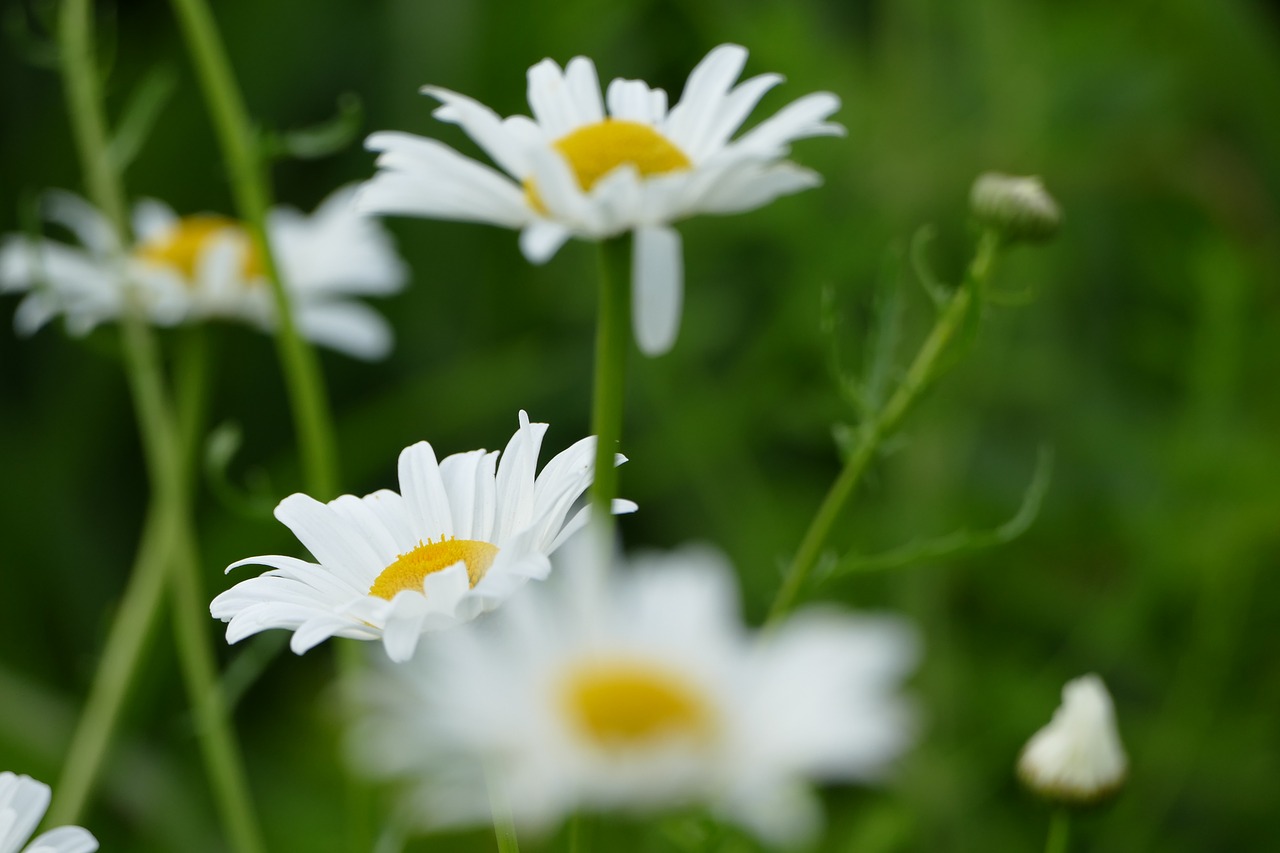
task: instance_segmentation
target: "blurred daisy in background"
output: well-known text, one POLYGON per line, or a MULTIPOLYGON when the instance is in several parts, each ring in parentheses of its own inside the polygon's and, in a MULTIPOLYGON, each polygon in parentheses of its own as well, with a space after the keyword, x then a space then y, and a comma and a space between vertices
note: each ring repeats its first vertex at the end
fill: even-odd
POLYGON ((714 48, 692 72, 679 102, 668 110, 666 92, 636 80, 614 79, 603 96, 594 63, 583 56, 572 59, 563 70, 547 58, 528 71, 528 99, 533 118, 518 115, 503 119, 475 100, 442 88, 425 87, 422 91, 443 103, 434 113, 439 120, 459 125, 506 174, 475 161, 434 140, 400 132, 371 134, 366 146, 378 153, 379 173, 365 185, 358 203, 365 211, 489 223, 521 230, 521 251, 534 263, 546 262, 571 237, 597 240, 633 231, 633 315, 638 345, 649 354, 665 353, 675 341, 682 304, 683 263, 680 237, 670 224, 698 213, 740 213, 820 183, 819 175, 785 160, 791 141, 805 137, 843 134, 843 127, 826 121, 841 103, 833 93, 814 93, 801 98, 731 141, 764 94, 782 80, 778 74, 764 74, 734 85, 746 62, 747 50, 733 44, 714 48))
POLYGON ((0 853, 91 853, 98 850, 98 842, 87 830, 76 826, 59 827, 45 832, 24 846, 47 810, 51 797, 51 792, 48 786, 27 776, 6 771, 0 773, 0 853))
POLYGON ((755 635, 741 625, 735 575, 717 551, 693 548, 638 559, 625 571, 602 570, 609 557, 593 531, 578 537, 557 558, 556 578, 483 620, 434 639, 409 663, 366 676, 354 686, 356 713, 350 740, 352 761, 375 776, 400 778, 409 784, 403 819, 429 829, 490 821, 486 781, 501 786, 518 828, 537 833, 579 810, 646 811, 705 804, 720 818, 743 825, 770 842, 787 843, 808 838, 822 823, 809 781, 880 779, 912 739, 914 715, 897 690, 917 658, 916 635, 901 619, 855 616, 832 609, 804 610, 770 631, 755 635))
MULTIPOLYGON (((48 220, 67 229, 81 245, 11 234, 0 245, 0 292, 25 292, 14 319, 19 333, 30 334, 61 314, 71 334, 83 335, 99 324, 119 318, 134 302, 148 320, 163 327, 218 318, 242 321, 269 332, 276 324, 276 307, 263 264, 244 227, 233 219, 205 214, 180 217, 160 201, 142 200, 133 208, 134 245, 122 252, 105 217, 80 197, 59 190, 46 193, 41 209, 48 220)), ((408 273, 379 222, 358 213, 353 204, 354 186, 333 192, 310 217, 288 207, 277 207, 269 213, 268 233, 301 335, 314 342, 366 360, 385 357, 391 349, 392 333, 384 317, 350 296, 393 294, 402 288, 408 273)))
MULTIPOLYGON (((480 450, 454 454, 438 462, 431 444, 420 441, 399 455, 400 493, 384 489, 361 498, 346 494, 326 504, 297 493, 279 503, 274 513, 312 554, 316 564, 286 556, 256 556, 234 563, 227 571, 246 565, 264 565, 272 570, 219 594, 211 603, 211 615, 228 622, 227 641, 232 643, 265 629, 281 628, 295 632, 290 645, 299 655, 330 636, 382 641, 391 660, 402 661, 412 656, 422 633, 448 627, 496 607, 530 579, 545 579, 551 568, 548 556, 588 521, 589 506, 568 515, 593 479, 595 437, 584 438, 555 456, 535 475, 538 454, 547 424, 532 423, 521 410, 519 428, 502 453, 480 450)), ((635 504, 617 499, 614 512, 633 512, 635 504)))
POLYGON ((1027 787, 1046 798, 1066 804, 1085 804, 1106 798, 1122 786, 1127 775, 1128 761, 1119 737, 1112 700, 1101 678, 1094 673, 1069 681, 1063 688, 1061 705, 1055 711, 1050 722, 1034 734, 1022 751, 1017 764, 1018 775, 1027 787))

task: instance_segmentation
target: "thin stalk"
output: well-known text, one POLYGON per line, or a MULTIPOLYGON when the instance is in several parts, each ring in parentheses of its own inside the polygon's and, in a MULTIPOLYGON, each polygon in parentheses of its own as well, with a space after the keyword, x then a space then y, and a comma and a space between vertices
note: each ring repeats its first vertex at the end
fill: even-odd
POLYGON ((1067 853, 1069 844, 1070 826, 1070 813, 1065 809, 1056 809, 1052 815, 1046 840, 1045 853, 1067 853))
POLYGON ((628 235, 603 241, 600 250, 598 304, 592 410, 592 432, 597 438, 597 443, 591 499, 594 514, 612 529, 611 505, 618 492, 618 472, 613 460, 621 438, 624 398, 626 357, 630 338, 630 269, 631 239, 628 235))
POLYGON ((215 654, 208 630, 207 596, 201 591, 200 568, 193 531, 185 528, 173 555, 174 569, 171 585, 174 602, 174 624, 177 650, 188 693, 192 703, 199 745, 234 849, 248 853, 262 853, 266 850, 249 797, 246 781, 247 776, 221 691, 215 654))
POLYGON ((944 358, 969 319, 971 311, 978 309, 980 298, 1001 243, 995 232, 988 231, 982 235, 965 279, 946 304, 905 375, 884 407, 869 417, 860 427, 856 444, 813 519, 784 577, 783 583, 773 603, 767 621, 773 623, 789 611, 818 561, 830 531, 848 499, 883 442, 896 431, 907 414, 945 367, 944 358))
POLYGON ((130 686, 133 682, 148 638, 156 622, 175 535, 171 514, 162 512, 155 501, 149 507, 129 580, 115 615, 84 707, 71 740, 60 779, 54 790, 47 818, 51 825, 77 824, 92 791, 130 686))
POLYGON ((136 405, 143 442, 152 465, 153 498, 171 517, 176 533, 168 558, 174 602, 174 621, 180 665, 197 721, 198 739, 220 817, 227 830, 234 849, 243 853, 261 853, 265 848, 252 803, 244 767, 220 691, 213 651, 209 638, 206 600, 199 590, 198 559, 191 519, 191 494, 184 471, 188 455, 179 437, 179 431, 165 398, 158 352, 150 329, 141 318, 131 314, 124 319, 126 369, 136 405))
MULTIPOLYGON (((124 636, 108 638, 108 650, 119 649, 120 658, 100 680, 104 680, 102 707, 96 710, 83 746, 86 758, 77 753, 68 756, 67 768, 76 768, 71 780, 82 805, 118 716, 119 708, 137 666, 142 644, 132 635, 154 619, 167 567, 185 553, 193 553, 190 525, 190 499, 185 484, 182 444, 166 393, 154 338, 136 305, 123 315, 123 352, 152 491, 148 516, 159 529, 154 569, 146 562, 147 574, 129 585, 142 584, 134 604, 149 611, 137 614, 141 628, 116 621, 124 636), (160 579, 149 577, 153 570, 160 579)), ((128 228, 121 179, 109 160, 107 127, 95 64, 92 36, 92 8, 90 0, 64 0, 59 25, 61 56, 71 124, 91 200, 105 213, 121 247, 128 245, 128 228)), ((220 773, 219 767, 237 767, 240 759, 224 715, 213 715, 213 723, 202 734, 214 794, 237 851, 263 851, 243 773, 220 773)), ((217 688, 211 671, 185 672, 192 683, 202 682, 217 688)), ((80 810, 75 800, 68 800, 67 810, 80 810)), ((204 607, 196 600, 198 618, 204 617, 204 607)))
POLYGON ((270 195, 254 128, 250 121, 215 22, 204 0, 171 0, 193 60, 221 146, 238 211, 255 246, 271 287, 277 316, 276 345, 293 414, 307 488, 312 496, 325 501, 337 495, 338 467, 332 416, 317 357, 310 344, 299 335, 291 309, 289 297, 267 235, 267 219, 270 195))

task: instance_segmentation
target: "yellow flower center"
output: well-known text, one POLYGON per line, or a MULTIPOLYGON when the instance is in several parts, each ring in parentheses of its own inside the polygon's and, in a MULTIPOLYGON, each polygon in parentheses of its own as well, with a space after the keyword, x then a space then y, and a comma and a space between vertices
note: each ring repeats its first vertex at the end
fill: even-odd
POLYGON ((658 740, 674 737, 699 738, 708 733, 712 723, 710 712, 698 691, 678 675, 650 664, 614 661, 589 663, 578 668, 565 679, 563 696, 568 713, 581 732, 597 744, 606 748, 643 746, 658 740))
POLYGON ((422 591, 424 577, 464 561, 471 587, 475 586, 489 569, 499 550, 497 546, 487 542, 475 540, 461 540, 448 537, 435 542, 429 539, 425 543, 421 542, 412 550, 400 556, 378 576, 369 590, 369 594, 391 601, 399 591, 405 590, 422 591))
MULTIPOLYGON (((688 157, 667 139, 648 125, 626 120, 604 119, 603 121, 580 127, 552 144, 568 161, 582 190, 589 191, 603 177, 623 164, 630 164, 644 177, 688 169, 693 166, 688 157)), ((527 199, 533 208, 544 215, 547 211, 532 180, 526 180, 524 186, 527 199)))
POLYGON ((144 261, 176 267, 189 283, 195 280, 198 261, 211 241, 224 235, 234 235, 241 245, 242 263, 241 273, 247 281, 255 280, 264 274, 260 259, 243 228, 235 220, 213 215, 194 215, 181 218, 172 230, 160 237, 141 244, 136 251, 136 256, 144 261))

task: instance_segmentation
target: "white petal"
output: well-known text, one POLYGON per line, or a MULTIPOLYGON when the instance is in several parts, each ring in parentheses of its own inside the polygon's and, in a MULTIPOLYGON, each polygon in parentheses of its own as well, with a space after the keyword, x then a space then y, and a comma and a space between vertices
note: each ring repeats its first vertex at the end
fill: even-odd
POLYGON ((496 163, 511 175, 521 179, 528 173, 528 164, 524 141, 516 136, 497 114, 486 106, 468 97, 440 87, 425 86, 420 91, 439 100, 443 105, 435 110, 433 114, 439 120, 459 125, 496 163))
POLYGON ((169 206, 155 199, 145 198, 135 203, 132 216, 132 224, 135 240, 140 243, 151 241, 168 232, 178 225, 179 218, 169 206))
POLYGON ((454 526, 448 497, 433 448, 428 442, 421 441, 401 451, 399 459, 399 479, 402 493, 414 521, 416 530, 424 541, 429 538, 437 541, 443 537, 454 535, 454 526))
POLYGON ((366 361, 382 360, 390 354, 393 342, 393 334, 389 323, 379 312, 360 302, 345 300, 298 305, 295 319, 300 332, 308 340, 366 361))
POLYGON ((0 817, 7 811, 12 815, 11 822, 7 828, 0 825, 0 850, 12 851, 28 838, 46 811, 51 798, 51 792, 48 785, 26 776, 20 776, 7 771, 0 773, 0 817))
POLYGON ((487 453, 483 449, 469 452, 452 454, 440 462, 440 472, 451 510, 454 526, 454 535, 461 539, 475 539, 476 515, 483 510, 478 506, 477 483, 477 473, 487 453))
POLYGON ((437 141, 399 132, 379 132, 366 139, 366 148, 382 152, 377 161, 381 171, 362 186, 356 203, 361 211, 376 214, 399 214, 465 221, 485 222, 512 228, 522 227, 533 218, 520 186, 496 171, 464 156, 437 141))
POLYGON ((537 461, 541 442, 549 425, 543 423, 530 423, 526 412, 522 410, 519 414, 520 426, 501 455, 496 476, 497 506, 494 541, 499 541, 526 528, 530 524, 534 503, 535 478, 537 461))
POLYGON ((32 841, 23 851, 23 853, 92 853, 100 848, 95 837, 85 829, 75 826, 64 826, 45 832, 32 841))
POLYGON ((45 193, 41 199, 41 206, 44 217, 50 221, 62 225, 74 233, 79 241, 92 252, 102 255, 108 255, 118 251, 119 244, 112 227, 104 215, 80 196, 61 190, 52 190, 45 193))
POLYGON ((767 164, 753 164, 728 167, 703 189, 693 204, 697 211, 722 214, 744 212, 758 208, 781 196, 791 194, 820 185, 822 179, 817 173, 788 162, 767 164))
POLYGON ((823 121, 840 108, 840 98, 824 91, 807 95, 795 101, 745 134, 728 147, 732 150, 758 157, 784 157, 790 141, 815 136, 844 136, 845 130, 841 125, 823 121))
POLYGON ((664 127, 664 133, 678 147, 696 160, 695 152, 702 151, 708 133, 726 95, 744 67, 747 57, 746 49, 737 45, 727 44, 716 47, 693 69, 679 101, 671 110, 664 127))
POLYGON ((368 586, 385 565, 363 536, 351 530, 348 522, 321 502, 301 493, 295 493, 282 500, 274 510, 275 517, 289 528, 309 552, 326 568, 357 586, 368 586))
POLYGON ((669 227, 643 227, 635 230, 633 253, 633 323, 637 343, 642 352, 650 356, 660 355, 668 351, 674 343, 679 329, 683 296, 683 274, 681 240, 677 231, 669 227))
POLYGON ((667 109, 667 97, 664 89, 652 89, 641 80, 613 79, 608 88, 607 97, 611 118, 633 121, 651 126, 659 125, 665 120, 667 109))
POLYGON ((599 121, 603 115, 598 79, 592 61, 583 57, 576 57, 568 63, 564 72, 551 59, 544 59, 528 70, 528 102, 546 141, 555 140, 585 124, 599 121))
POLYGON ((562 224, 546 219, 537 219, 523 229, 520 236, 520 245, 522 253, 532 263, 540 265, 550 259, 571 236, 571 232, 562 224))

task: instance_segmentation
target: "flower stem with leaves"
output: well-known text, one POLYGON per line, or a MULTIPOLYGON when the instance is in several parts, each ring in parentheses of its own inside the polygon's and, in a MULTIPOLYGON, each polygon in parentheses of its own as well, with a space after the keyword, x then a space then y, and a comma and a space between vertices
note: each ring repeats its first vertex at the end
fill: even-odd
POLYGON ((987 282, 1002 244, 999 232, 989 228, 982 233, 973 259, 961 284, 946 300, 933 327, 904 376, 886 403, 867 417, 857 430, 855 441, 842 470, 822 502, 784 576, 783 582, 769 613, 768 622, 776 622, 792 608, 820 557, 831 529, 869 464, 885 441, 897 431, 906 416, 931 385, 951 363, 949 357, 968 324, 975 321, 983 300, 987 282))
MULTIPOLYGON (((201 627, 204 617, 192 532, 190 491, 185 469, 183 442, 164 383, 155 341, 140 311, 130 309, 123 317, 122 349, 152 489, 151 504, 138 562, 125 593, 129 619, 117 618, 67 761, 62 788, 70 792, 55 803, 54 818, 77 813, 84 805, 138 663, 149 624, 153 622, 165 581, 172 581, 181 600, 176 616, 182 665, 199 723, 199 736, 218 809, 236 850, 254 853, 265 849, 253 810, 242 761, 218 690, 212 645, 201 627)), ((59 24, 62 68, 72 129, 90 197, 106 215, 119 246, 129 245, 123 186, 109 154, 107 130, 95 60, 91 0, 65 0, 59 24)))

